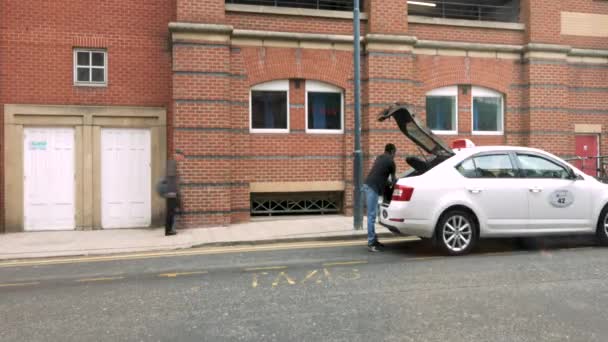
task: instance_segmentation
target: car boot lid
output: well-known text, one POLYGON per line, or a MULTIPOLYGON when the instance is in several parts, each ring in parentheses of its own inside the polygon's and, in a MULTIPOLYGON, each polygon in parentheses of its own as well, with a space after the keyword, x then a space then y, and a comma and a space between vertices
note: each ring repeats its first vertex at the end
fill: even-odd
POLYGON ((378 117, 378 121, 384 121, 392 117, 396 121, 398 126, 402 133, 418 146, 428 153, 438 156, 449 157, 453 156, 455 154, 453 150, 434 134, 417 119, 412 109, 412 106, 404 103, 396 103, 382 111, 378 117))

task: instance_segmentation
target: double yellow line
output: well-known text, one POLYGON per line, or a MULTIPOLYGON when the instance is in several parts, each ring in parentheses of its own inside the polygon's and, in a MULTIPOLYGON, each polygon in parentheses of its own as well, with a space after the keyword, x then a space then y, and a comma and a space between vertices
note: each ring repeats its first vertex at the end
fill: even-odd
POLYGON ((41 283, 39 282, 25 282, 21 283, 8 283, 0 284, 0 288, 15 287, 20 287, 29 286, 38 285, 41 283))
MULTIPOLYGON (((21 260, 0 262, 0 268, 65 264, 115 261, 120 260, 133 260, 157 258, 202 255, 258 252, 320 248, 326 248, 350 246, 355 246, 365 244, 360 240, 352 240, 348 241, 330 241, 314 242, 284 243, 270 244, 251 246, 238 246, 197 248, 177 251, 151 252, 101 256, 91 256, 28 260, 21 260)), ((393 243, 419 240, 415 237, 384 238, 383 242, 388 244, 393 243)))

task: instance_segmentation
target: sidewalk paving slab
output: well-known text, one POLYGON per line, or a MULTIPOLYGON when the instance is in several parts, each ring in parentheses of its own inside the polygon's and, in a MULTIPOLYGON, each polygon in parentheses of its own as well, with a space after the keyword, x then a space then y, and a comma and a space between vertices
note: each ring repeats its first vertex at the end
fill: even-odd
MULTIPOLYGON (((320 240, 359 239, 365 244, 367 234, 365 218, 363 224, 364 230, 353 230, 353 218, 340 215, 327 215, 325 216, 313 216, 270 218, 252 218, 251 222, 218 227, 180 229, 176 236, 164 236, 164 228, 134 229, 113 229, 86 231, 60 231, 28 232, 0 234, 0 260, 109 254, 173 250, 209 246, 218 246, 320 240)), ((387 229, 377 224, 376 231, 380 237, 393 236, 387 229)))

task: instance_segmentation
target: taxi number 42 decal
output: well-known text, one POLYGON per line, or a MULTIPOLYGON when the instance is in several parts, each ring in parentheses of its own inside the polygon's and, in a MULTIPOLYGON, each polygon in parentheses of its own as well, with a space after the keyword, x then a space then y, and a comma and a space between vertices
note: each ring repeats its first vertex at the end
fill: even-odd
POLYGON ((570 206, 574 201, 574 197, 572 193, 570 191, 566 190, 556 190, 551 194, 550 198, 550 202, 552 206, 560 208, 564 208, 570 206))

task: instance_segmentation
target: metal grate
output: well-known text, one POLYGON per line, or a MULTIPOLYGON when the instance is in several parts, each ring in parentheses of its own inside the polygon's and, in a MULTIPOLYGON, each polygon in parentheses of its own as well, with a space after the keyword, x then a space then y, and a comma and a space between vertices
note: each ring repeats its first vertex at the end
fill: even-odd
POLYGON ((467 1, 435 0, 420 0, 416 1, 408 0, 408 14, 413 15, 457 19, 463 19, 485 21, 512 22, 519 22, 520 0, 473 0, 467 1))
POLYGON ((286 194, 282 193, 262 194, 251 194, 251 215, 256 216, 294 215, 303 214, 322 214, 337 213, 341 211, 342 192, 326 192, 324 193, 292 193, 286 194))
MULTIPOLYGON (((226 0, 226 3, 232 4, 255 5, 279 7, 287 7, 302 8, 324 10, 351 11, 353 10, 353 0, 332 0, 334 1, 326 0, 226 0)), ((360 1, 360 9, 363 10, 363 1, 360 1)))

